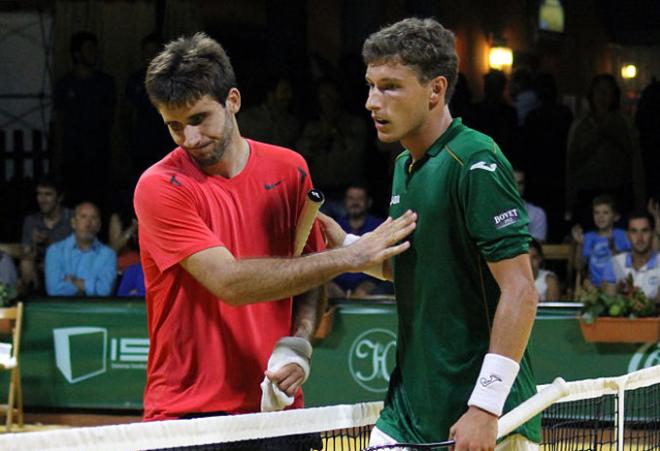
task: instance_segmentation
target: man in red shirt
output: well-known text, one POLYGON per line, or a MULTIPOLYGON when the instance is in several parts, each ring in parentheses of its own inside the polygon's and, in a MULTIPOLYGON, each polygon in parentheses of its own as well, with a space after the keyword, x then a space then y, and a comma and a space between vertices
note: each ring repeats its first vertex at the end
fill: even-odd
POLYGON ((304 158, 290 150, 242 138, 235 119, 242 103, 230 61, 220 45, 202 33, 170 42, 150 64, 146 79, 147 92, 179 147, 146 171, 137 184, 134 200, 139 224, 139 239, 145 276, 150 346, 144 404, 146 420, 172 419, 210 414, 256 412, 265 406, 259 386, 263 377, 292 399, 292 407, 302 407, 300 387, 307 375, 311 348, 309 341, 314 331, 321 306, 318 287, 342 272, 355 272, 380 265, 382 261, 406 250, 410 243, 401 240, 414 230, 416 215, 411 212, 396 221, 391 220, 350 246, 326 252, 318 223, 313 228, 305 251, 311 254, 293 258, 295 226, 308 190, 313 187, 304 158), (280 365, 282 353, 295 356, 280 365))

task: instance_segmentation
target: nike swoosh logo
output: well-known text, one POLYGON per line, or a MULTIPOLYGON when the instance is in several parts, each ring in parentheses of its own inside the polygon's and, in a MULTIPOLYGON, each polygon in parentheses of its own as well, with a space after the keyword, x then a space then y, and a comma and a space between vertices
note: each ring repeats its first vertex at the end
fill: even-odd
POLYGON ((280 180, 271 184, 264 184, 264 188, 267 190, 270 190, 274 188, 283 182, 283 180, 280 180))
POLYGON ((482 161, 481 161, 474 164, 470 167, 470 170, 478 169, 482 169, 490 172, 494 172, 497 168, 497 164, 493 163, 489 165, 482 161))
POLYGON ((176 178, 173 174, 170 180, 170 184, 172 184, 176 186, 182 186, 182 185, 176 178))

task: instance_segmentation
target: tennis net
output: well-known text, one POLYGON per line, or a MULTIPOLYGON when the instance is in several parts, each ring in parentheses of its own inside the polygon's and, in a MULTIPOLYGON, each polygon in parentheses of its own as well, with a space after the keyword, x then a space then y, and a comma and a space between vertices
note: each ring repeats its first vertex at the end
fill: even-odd
MULTIPOLYGON (((382 408, 381 402, 302 409, 280 412, 129 424, 0 435, 0 450, 35 450, 52 451, 98 450, 103 451, 181 449, 199 451, 212 450, 233 451, 357 451, 367 447, 369 434, 382 408)), ((541 449, 557 451, 588 450, 660 450, 660 365, 618 377, 566 382, 560 379, 553 384, 539 387, 539 394, 500 419, 500 434, 506 434, 541 411, 544 437, 541 449)))

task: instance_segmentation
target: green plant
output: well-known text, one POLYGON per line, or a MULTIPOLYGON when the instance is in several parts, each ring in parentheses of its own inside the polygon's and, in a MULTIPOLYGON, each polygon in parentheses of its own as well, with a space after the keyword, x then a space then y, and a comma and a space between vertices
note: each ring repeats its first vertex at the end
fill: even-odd
POLYGON ((11 285, 7 285, 1 282, 0 283, 0 306, 8 306, 17 296, 17 292, 16 287, 11 285))
POLYGON ((631 318, 652 316, 655 315, 655 304, 653 300, 649 299, 639 287, 634 286, 632 275, 629 275, 628 279, 618 287, 616 294, 611 294, 602 289, 592 286, 584 289, 578 300, 584 304, 581 313, 581 317, 586 323, 591 324, 598 316, 621 317, 627 317, 631 318))

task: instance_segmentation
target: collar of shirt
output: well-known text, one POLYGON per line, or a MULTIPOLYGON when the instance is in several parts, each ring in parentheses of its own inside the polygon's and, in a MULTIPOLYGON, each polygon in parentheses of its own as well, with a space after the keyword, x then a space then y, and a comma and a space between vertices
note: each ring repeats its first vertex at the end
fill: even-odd
MULTIPOLYGON (((657 252, 653 251, 649 259, 646 264, 639 268, 639 272, 645 271, 656 268, 658 264, 657 252)), ((626 255, 626 260, 625 264, 627 268, 633 268, 632 257, 632 252, 628 252, 626 255)))
POLYGON ((73 249, 82 252, 86 252, 90 250, 93 251, 97 251, 99 247, 101 244, 97 237, 96 237, 92 243, 91 248, 87 250, 83 250, 79 248, 76 241, 75 234, 71 234, 68 239, 69 241, 68 246, 73 249))
POLYGON ((443 132, 429 148, 421 159, 413 163, 411 155, 406 162, 407 173, 411 174, 425 163, 429 158, 437 156, 443 149, 448 142, 460 131, 462 124, 462 118, 454 118, 448 128, 443 132))

